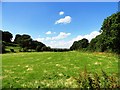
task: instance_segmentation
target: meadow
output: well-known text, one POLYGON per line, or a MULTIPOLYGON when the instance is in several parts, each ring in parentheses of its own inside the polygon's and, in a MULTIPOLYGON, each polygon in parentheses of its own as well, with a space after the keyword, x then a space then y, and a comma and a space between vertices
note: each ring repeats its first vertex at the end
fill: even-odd
MULTIPOLYGON (((89 74, 88 76, 93 75, 99 75, 99 76, 102 80, 102 76, 106 75, 107 76, 108 74, 111 78, 114 77, 115 77, 115 82, 113 82, 113 87, 117 80, 117 78, 116 80, 118 73, 118 55, 109 53, 105 53, 95 52, 93 53, 87 52, 69 51, 71 52, 29 52, 11 53, 3 54, 2 57, 2 87, 5 88, 74 88, 83 87, 82 85, 81 87, 81 82, 79 79, 79 77, 83 75, 84 79, 86 78, 86 73, 90 73, 89 74), (104 72, 102 72, 103 69, 104 72)), ((104 89, 104 85, 100 84, 102 88, 103 87, 104 89)), ((87 81, 89 81, 93 78, 88 78, 89 80, 87 81)), ((91 86, 86 86, 89 87, 91 86)))

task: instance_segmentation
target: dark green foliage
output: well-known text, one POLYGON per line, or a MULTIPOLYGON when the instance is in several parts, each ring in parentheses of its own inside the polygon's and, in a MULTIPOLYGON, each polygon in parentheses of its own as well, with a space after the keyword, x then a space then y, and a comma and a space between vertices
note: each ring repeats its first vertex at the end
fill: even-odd
MULTIPOLYGON (((3 53, 7 52, 5 50, 5 46, 3 42, 1 45, 0 43, 0 49, 2 44, 2 53, 3 53)), ((1 54, 1 50, 0 52, 1 54)))
POLYGON ((0 30, 0 41, 2 41, 2 30, 0 30))
POLYGON ((63 48, 65 49, 57 48, 51 48, 51 51, 56 52, 63 52, 70 51, 70 49, 63 48))
POLYGON ((15 43, 19 44, 20 42, 20 40, 22 36, 19 34, 18 33, 15 37, 14 42, 15 43))
POLYGON ((101 32, 102 32, 101 36, 104 37, 103 41, 104 39, 104 43, 102 43, 106 46, 103 46, 107 49, 105 50, 109 50, 109 49, 113 51, 113 52, 117 52, 120 53, 120 12, 119 12, 115 14, 114 14, 109 17, 106 18, 108 19, 105 19, 101 28, 101 32))
POLYGON ((110 16, 105 19, 102 26, 100 31, 101 33, 101 34, 92 39, 88 47, 88 40, 86 39, 84 39, 77 41, 76 40, 70 48, 70 50, 82 50, 83 48, 87 48, 86 50, 94 51, 105 52, 105 51, 110 52, 120 53, 120 12, 117 12, 117 13, 110 16))
POLYGON ((28 48, 30 45, 32 40, 30 36, 25 34, 22 35, 22 36, 17 39, 19 39, 19 43, 18 44, 23 48, 28 48))
POLYGON ((50 51, 52 49, 49 47, 43 46, 41 49, 41 51, 50 51))
POLYGON ((43 43, 36 41, 32 40, 31 36, 26 34, 21 35, 17 34, 15 38, 14 42, 20 45, 21 48, 23 48, 23 51, 26 52, 30 49, 33 49, 37 51, 41 51, 41 48, 45 46, 43 43))
POLYGON ((11 40, 13 37, 13 36, 10 32, 6 31, 1 31, 0 32, 2 32, 2 41, 9 42, 11 42, 11 40))
POLYGON ((87 48, 89 44, 87 39, 83 38, 82 40, 77 41, 76 40, 70 48, 70 50, 77 50, 85 48, 87 48))
POLYGON ((38 45, 40 49, 45 46, 47 46, 41 42, 36 41, 32 40, 30 47, 32 49, 36 49, 37 47, 38 45))
POLYGON ((38 45, 36 48, 36 51, 39 52, 41 51, 41 46, 38 45))
POLYGON ((27 52, 28 50, 27 46, 26 48, 25 46, 23 49, 23 52, 27 52))
POLYGON ((0 41, 0 54, 3 53, 5 53, 6 52, 5 47, 5 42, 3 41, 4 42, 0 41))
POLYGON ((15 52, 14 49, 10 49, 11 52, 15 52))
POLYGON ((104 51, 113 52, 120 53, 120 12, 117 13, 112 15, 108 17, 104 21, 100 31, 102 33, 96 37, 97 38, 92 39, 89 45, 89 50, 93 51, 97 51, 104 52, 104 51))

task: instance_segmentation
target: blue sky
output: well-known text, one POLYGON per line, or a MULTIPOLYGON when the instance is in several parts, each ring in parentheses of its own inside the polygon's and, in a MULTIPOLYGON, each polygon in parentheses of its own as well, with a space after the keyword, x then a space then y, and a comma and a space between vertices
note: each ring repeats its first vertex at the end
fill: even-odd
POLYGON ((17 34, 29 34, 34 39, 40 41, 44 43, 48 46, 60 48, 69 48, 72 44, 74 41, 79 40, 83 38, 87 38, 89 41, 97 35, 100 33, 98 31, 100 30, 102 23, 104 19, 112 14, 117 12, 118 8, 118 3, 116 2, 70 2, 44 2, 46 3, 40 2, 3 2, 2 5, 2 27, 0 27, 1 28, 6 31, 10 31, 14 36, 17 34))

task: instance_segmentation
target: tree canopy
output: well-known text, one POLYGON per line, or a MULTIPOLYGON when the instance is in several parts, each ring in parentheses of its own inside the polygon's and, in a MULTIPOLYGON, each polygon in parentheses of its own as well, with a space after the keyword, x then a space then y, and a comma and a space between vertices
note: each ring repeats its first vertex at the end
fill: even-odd
POLYGON ((94 50, 97 51, 103 51, 101 52, 108 51, 120 53, 120 12, 117 12, 117 13, 110 16, 105 19, 102 26, 100 32, 102 33, 95 38, 91 40, 89 47, 91 49, 94 51, 94 50))
POLYGON ((83 38, 82 40, 77 41, 76 40, 70 48, 72 50, 76 50, 80 49, 87 48, 89 43, 87 39, 83 38))
POLYGON ((10 32, 6 31, 4 31, 0 30, 1 33, 2 31, 2 41, 8 42, 12 42, 11 41, 13 37, 13 36, 10 32))
POLYGON ((102 52, 106 51, 109 52, 113 52, 120 53, 120 12, 116 12, 118 13, 113 14, 105 19, 104 20, 100 31, 101 33, 101 34, 97 36, 90 41, 90 42, 89 44, 87 39, 84 39, 77 41, 76 40, 70 48, 72 50, 76 50, 84 48, 86 48, 87 46, 88 50, 94 51, 98 51, 102 52))

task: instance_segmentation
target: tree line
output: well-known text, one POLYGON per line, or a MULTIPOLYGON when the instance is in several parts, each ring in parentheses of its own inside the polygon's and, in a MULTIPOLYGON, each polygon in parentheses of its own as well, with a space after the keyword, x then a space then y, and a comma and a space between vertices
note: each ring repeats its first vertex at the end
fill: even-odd
MULTIPOLYGON (((37 41, 38 40, 33 40, 30 35, 25 34, 21 35, 20 34, 16 34, 14 41, 11 41, 13 37, 13 36, 10 32, 6 31, 4 31, 0 30, 1 36, 2 34, 2 40, 1 38, 0 42, 2 42, 2 44, 0 44, 2 49, 1 53, 3 53, 7 52, 5 49, 6 46, 19 47, 20 47, 19 53, 20 52, 24 52, 35 51, 39 52, 46 51, 52 51, 56 52, 69 51, 69 49, 62 49, 56 48, 52 48, 48 46, 47 46, 41 42, 37 41)), ((14 52, 14 49, 9 49, 13 52, 14 52)))
POLYGON ((13 42, 11 41, 13 37, 13 36, 10 32, 6 31, 4 31, 0 30, 0 32, 2 35, 2 40, 1 38, 0 43, 2 42, 2 44, 0 44, 1 45, 2 49, 2 53, 3 53, 7 52, 5 50, 5 46, 12 46, 16 47, 17 46, 21 47, 20 52, 23 51, 21 52, 33 51, 31 50, 39 52, 42 51, 52 51, 56 52, 60 51, 60 52, 64 51, 81 50, 91 51, 106 52, 111 52, 120 53, 120 12, 116 12, 118 13, 113 14, 105 19, 104 20, 100 31, 101 33, 101 34, 92 39, 90 42, 85 38, 81 39, 83 40, 74 41, 73 45, 69 48, 71 49, 64 49, 52 48, 47 46, 41 42, 35 41, 37 40, 33 40, 30 35, 24 34, 22 35, 18 34, 16 35, 14 40, 13 42))
POLYGON ((116 12, 118 13, 113 14, 105 19, 104 20, 103 25, 102 23, 101 31, 100 29, 101 34, 97 36, 90 41, 90 42, 89 44, 88 40, 84 38, 84 39, 77 41, 76 40, 70 48, 72 50, 87 50, 92 51, 107 52, 111 52, 120 53, 120 12, 116 12))

